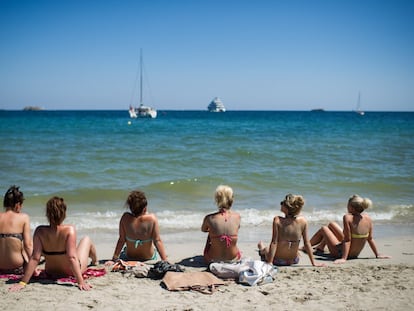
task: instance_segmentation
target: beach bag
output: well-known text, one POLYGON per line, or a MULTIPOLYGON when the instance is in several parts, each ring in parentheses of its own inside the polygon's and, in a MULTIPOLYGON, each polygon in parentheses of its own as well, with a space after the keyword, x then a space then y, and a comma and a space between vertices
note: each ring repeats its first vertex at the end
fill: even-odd
POLYGON ((245 262, 247 261, 242 261, 237 263, 233 263, 215 262, 210 264, 209 267, 210 272, 214 274, 216 276, 222 279, 238 279, 241 272, 248 270, 251 267, 245 262))
POLYGON ((184 273, 174 272, 167 272, 162 280, 162 284, 167 290, 174 291, 184 291, 191 290, 200 292, 204 294, 211 294, 215 291, 216 287, 220 285, 224 285, 224 281, 218 278, 210 272, 202 271, 198 271, 194 272, 188 272, 184 273))
POLYGON ((153 267, 148 271, 148 277, 155 280, 162 279, 166 273, 167 272, 169 271, 174 272, 184 272, 184 268, 177 264, 170 264, 169 262, 165 261, 160 261, 156 263, 155 263, 153 267))
POLYGON ((241 272, 240 271, 239 279, 239 283, 240 283, 252 286, 264 284, 272 282, 275 278, 277 271, 277 267, 274 266, 263 261, 257 260, 252 261, 247 261, 246 263, 250 268, 241 272))

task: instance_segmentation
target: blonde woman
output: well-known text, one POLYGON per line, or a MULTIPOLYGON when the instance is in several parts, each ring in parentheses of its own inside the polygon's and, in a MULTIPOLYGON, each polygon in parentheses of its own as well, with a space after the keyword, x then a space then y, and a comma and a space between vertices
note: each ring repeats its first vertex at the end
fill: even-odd
POLYGON ((89 257, 92 261, 91 264, 97 264, 96 250, 88 236, 80 240, 78 246, 76 246, 76 231, 74 226, 63 224, 63 222, 66 217, 66 211, 67 207, 63 198, 53 197, 46 203, 46 215, 50 225, 41 225, 36 228, 33 238, 33 253, 28 264, 25 269, 25 273, 20 282, 10 287, 10 291, 17 291, 23 289, 30 280, 40 260, 43 255, 45 259, 45 271, 47 275, 53 278, 71 276, 75 277, 80 290, 90 290, 92 286, 83 279, 82 273, 87 270, 89 257))
POLYGON ((240 226, 241 218, 239 213, 232 211, 231 208, 233 203, 234 197, 232 188, 226 185, 219 185, 215 192, 215 202, 219 210, 205 216, 201 228, 201 232, 209 232, 204 250, 204 258, 207 263, 222 261, 226 262, 237 261, 241 259, 241 253, 237 247, 238 233, 240 226))
POLYGON ((17 186, 11 186, 5 194, 3 204, 5 211, 0 214, 0 273, 10 273, 23 274, 23 267, 28 261, 32 253, 33 246, 31 237, 29 216, 22 212, 24 196, 17 186))
POLYGON ((273 220, 273 225, 272 238, 269 247, 265 247, 262 241, 258 242, 259 254, 263 261, 279 266, 290 266, 299 262, 299 245, 302 237, 305 248, 308 252, 310 260, 313 266, 324 266, 324 264, 319 264, 315 262, 312 252, 310 252, 311 246, 308 237, 308 227, 306 219, 302 216, 300 214, 305 202, 303 197, 299 195, 288 194, 283 201, 280 202, 281 210, 285 215, 285 217, 275 216, 273 220))
POLYGON ((328 226, 324 226, 319 229, 310 240, 312 246, 316 245, 316 252, 324 252, 325 246, 328 247, 330 256, 336 258, 335 263, 344 263, 348 259, 357 258, 367 242, 377 258, 390 258, 389 256, 379 255, 376 244, 373 238, 373 224, 369 215, 363 211, 372 206, 372 201, 367 198, 363 198, 358 195, 354 195, 349 198, 347 207, 348 213, 343 216, 343 230, 337 223, 333 222, 329 223, 328 226))

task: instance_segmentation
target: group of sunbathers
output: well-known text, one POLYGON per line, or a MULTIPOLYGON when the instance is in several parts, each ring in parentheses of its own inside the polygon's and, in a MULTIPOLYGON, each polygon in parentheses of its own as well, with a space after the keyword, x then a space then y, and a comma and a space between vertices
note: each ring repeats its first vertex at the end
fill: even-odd
MULTIPOLYGON (((22 273, 24 266, 24 274, 20 282, 11 286, 9 290, 16 291, 25 287, 36 270, 41 258, 44 257, 46 273, 53 276, 75 276, 80 290, 90 290, 92 286, 83 279, 82 274, 88 267, 89 257, 93 265, 97 263, 96 249, 89 237, 84 237, 76 246, 76 231, 74 226, 63 224, 66 214, 66 204, 63 198, 53 197, 46 203, 46 215, 50 224, 37 227, 31 240, 29 215, 21 212, 24 199, 23 193, 15 185, 8 189, 4 197, 5 212, 0 213, 0 252, 3 254, 0 259, 0 272, 13 272, 22 273)), ((373 203, 368 199, 355 195, 348 200, 347 212, 343 218, 343 230, 337 223, 332 223, 319 229, 310 240, 308 236, 308 222, 300 214, 305 202, 303 196, 288 194, 280 204, 283 216, 275 216, 273 220, 272 236, 269 246, 265 246, 263 242, 258 242, 259 254, 262 260, 275 265, 291 265, 299 263, 299 250, 306 251, 313 266, 325 266, 314 261, 314 253, 325 253, 325 246, 330 251, 326 254, 334 258, 336 263, 343 263, 348 259, 357 257, 367 242, 377 258, 389 258, 378 253, 372 234, 372 221, 368 214, 362 213, 373 203), (304 247, 298 248, 302 238, 304 247)), ((148 202, 144 192, 137 190, 130 193, 126 201, 129 211, 123 214, 119 223, 119 235, 112 259, 105 264, 112 264, 119 259, 140 261, 155 260, 159 257, 163 262, 168 260, 161 237, 157 217, 147 211, 148 202)), ((200 229, 208 234, 204 250, 204 258, 207 264, 214 262, 238 262, 242 256, 237 244, 241 219, 240 214, 232 210, 234 195, 231 186, 219 185, 215 192, 215 201, 219 210, 205 216, 200 229)))

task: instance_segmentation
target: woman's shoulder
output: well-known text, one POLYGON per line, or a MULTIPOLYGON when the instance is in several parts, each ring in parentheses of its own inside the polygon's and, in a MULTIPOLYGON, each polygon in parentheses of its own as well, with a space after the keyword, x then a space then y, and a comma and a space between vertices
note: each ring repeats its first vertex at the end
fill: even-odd
POLYGON ((141 216, 140 216, 143 221, 153 221, 157 220, 157 216, 155 214, 151 213, 146 213, 148 214, 145 214, 141 216))
POLYGON ((18 212, 18 217, 19 217, 23 220, 25 221, 30 220, 30 216, 28 214, 20 212, 19 214, 18 212))
POLYGON ((295 217, 295 219, 298 223, 302 223, 307 224, 307 219, 302 215, 297 215, 299 216, 295 217))

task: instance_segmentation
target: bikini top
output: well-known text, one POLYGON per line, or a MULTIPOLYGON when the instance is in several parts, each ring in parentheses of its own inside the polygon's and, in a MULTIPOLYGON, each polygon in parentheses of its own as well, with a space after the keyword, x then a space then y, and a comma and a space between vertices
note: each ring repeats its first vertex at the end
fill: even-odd
POLYGON ((23 241, 23 234, 21 233, 0 233, 0 238, 14 237, 15 238, 20 239, 18 240, 23 241))
POLYGON ((366 238, 369 236, 369 233, 363 234, 358 234, 352 233, 351 236, 353 238, 359 239, 366 238))
POLYGON ((298 240, 283 240, 289 244, 289 248, 288 246, 289 250, 292 246, 292 244, 297 243, 299 244, 301 240, 300 239, 298 240))
POLYGON ((143 240, 137 239, 132 239, 128 237, 126 237, 126 240, 130 241, 128 242, 132 242, 134 243, 134 247, 136 248, 141 245, 143 245, 143 244, 148 242, 152 242, 152 239, 143 240))
POLYGON ((226 245, 227 249, 228 248, 231 246, 232 238, 233 236, 233 238, 237 238, 237 235, 233 235, 221 234, 223 235, 211 236, 211 238, 219 238, 221 242, 222 241, 225 241, 226 245))

